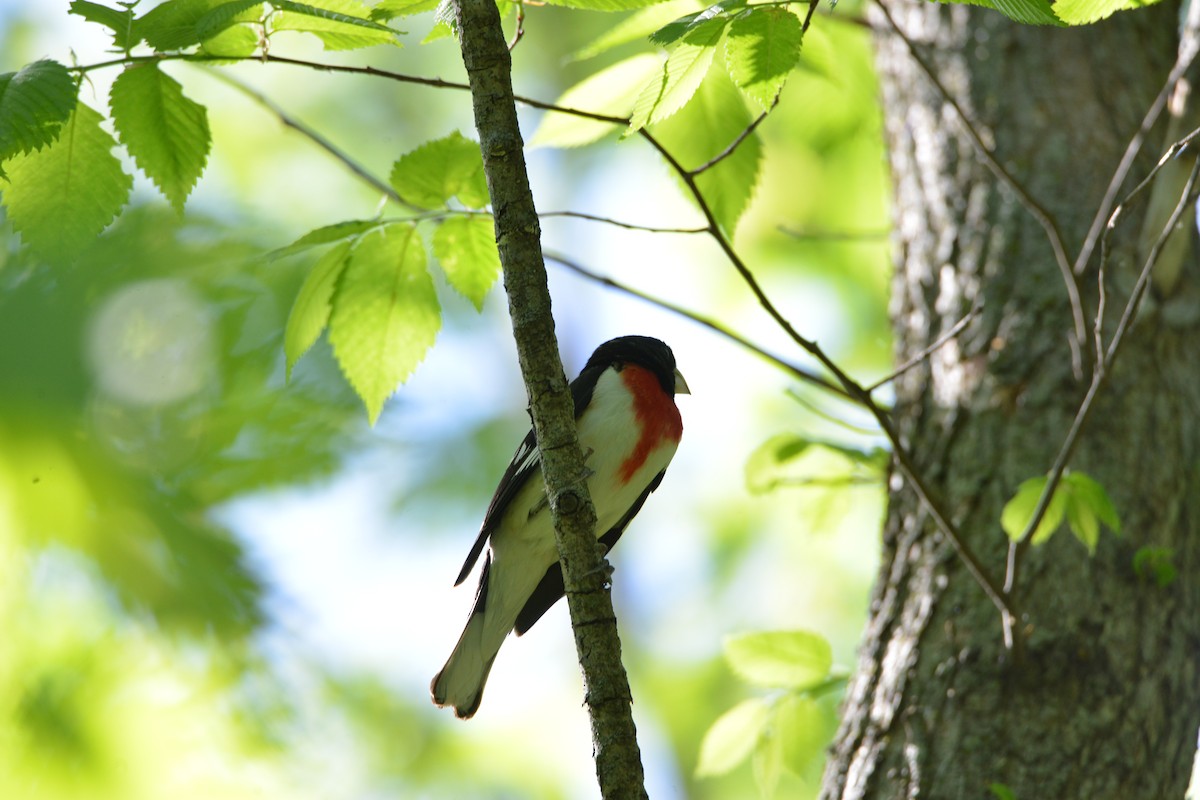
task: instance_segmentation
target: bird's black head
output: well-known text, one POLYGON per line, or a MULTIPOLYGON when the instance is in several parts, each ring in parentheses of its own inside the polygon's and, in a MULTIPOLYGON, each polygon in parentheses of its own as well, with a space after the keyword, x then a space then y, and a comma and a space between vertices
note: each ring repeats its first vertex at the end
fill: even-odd
POLYGON ((620 369, 626 364, 635 364, 651 371, 657 378, 664 391, 670 396, 675 396, 677 381, 676 363, 672 350, 664 342, 651 337, 631 335, 615 338, 600 345, 591 356, 584 368, 583 373, 593 371, 597 375, 610 366, 620 369))

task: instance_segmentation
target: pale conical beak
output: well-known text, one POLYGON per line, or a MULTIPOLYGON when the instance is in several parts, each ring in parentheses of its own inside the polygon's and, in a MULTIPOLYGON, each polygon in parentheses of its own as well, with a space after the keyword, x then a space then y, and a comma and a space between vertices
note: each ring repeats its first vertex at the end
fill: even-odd
POLYGON ((690 394, 690 390, 686 381, 680 371, 677 368, 674 372, 674 389, 676 394, 690 394))

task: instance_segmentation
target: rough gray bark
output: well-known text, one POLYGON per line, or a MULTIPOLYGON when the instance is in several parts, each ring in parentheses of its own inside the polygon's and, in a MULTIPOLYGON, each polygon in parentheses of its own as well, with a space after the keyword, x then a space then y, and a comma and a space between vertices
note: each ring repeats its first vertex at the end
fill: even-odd
MULTIPOLYGON (((1026 556, 1017 590, 1026 650, 1018 660, 1004 649, 997 611, 921 513, 909 489, 894 477, 870 618, 824 783, 822 798, 980 798, 993 782, 1007 785, 1018 798, 1154 799, 1184 796, 1200 719, 1200 373, 1200 268, 1192 255, 1169 294, 1148 298, 1099 400, 1072 465, 1098 479, 1113 497, 1125 526, 1121 538, 1104 532, 1094 558, 1065 530, 1026 556), (1173 546, 1179 579, 1162 589, 1134 572, 1132 556, 1143 545, 1173 546)), ((1001 508, 1023 479, 1046 474, 1087 386, 1073 371, 1066 338, 1073 326, 1062 279, 1041 227, 983 165, 951 109, 876 14, 886 138, 894 175, 897 259, 892 309, 899 362, 922 350, 978 302, 984 313, 947 347, 897 381, 896 419, 906 443, 971 545, 997 577, 1003 576, 1007 540, 998 524, 1001 508)), ((993 12, 962 6, 899 2, 888 6, 1012 175, 1055 217, 1072 257, 1078 249, 1114 168, 1176 58, 1176 8, 1158 6, 1081 30, 1017 26, 993 12)), ((1115 234, 1107 269, 1108 334, 1137 274, 1138 203, 1115 234)), ((1081 279, 1085 312, 1096 313, 1097 259, 1081 279)), ((1166 145, 1160 125, 1134 175, 1139 179, 1166 145)))
POLYGON ((511 84, 511 59, 503 34, 497 6, 492 0, 458 0, 456 13, 462 53, 468 75, 488 186, 495 217, 496 235, 520 366, 528 394, 553 519, 573 631, 585 684, 585 700, 590 712, 596 770, 603 798, 645 798, 643 770, 631 710, 632 697, 621 657, 620 644, 608 582, 609 570, 595 536, 596 516, 586 482, 585 464, 575 428, 573 403, 559 354, 540 241, 540 227, 529 184, 511 84))

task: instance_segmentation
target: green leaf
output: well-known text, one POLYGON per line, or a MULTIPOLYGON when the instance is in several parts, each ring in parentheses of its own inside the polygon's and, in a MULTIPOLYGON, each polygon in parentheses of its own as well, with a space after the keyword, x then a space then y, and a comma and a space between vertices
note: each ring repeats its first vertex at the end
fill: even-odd
POLYGON ((262 37, 259 30, 259 26, 240 23, 226 28, 212 36, 204 39, 199 50, 208 55, 236 59, 243 58, 255 53, 262 45, 262 37))
POLYGON ((110 29, 114 39, 114 44, 119 50, 127 51, 140 41, 140 36, 135 36, 134 21, 134 12, 132 7, 116 9, 86 0, 73 0, 69 8, 69 13, 80 16, 88 21, 99 24, 110 29))
POLYGON ((760 797, 767 798, 773 797, 777 788, 782 773, 783 759, 783 752, 782 741, 774 730, 769 725, 764 734, 760 737, 758 746, 754 752, 752 760, 753 773, 760 797))
POLYGON ((440 0, 383 0, 370 9, 370 15, 373 20, 380 21, 389 20, 396 17, 409 16, 434 10, 438 7, 440 0))
POLYGON ((774 720, 775 735, 781 742, 784 762, 793 771, 797 772, 820 759, 827 741, 825 716, 815 699, 805 694, 790 694, 776 705, 774 720))
POLYGON ((455 132, 446 137, 428 142, 403 156, 395 162, 390 177, 391 184, 406 201, 421 207, 430 208, 444 206, 449 199, 456 196, 467 208, 483 208, 488 202, 487 188, 479 144, 455 132))
POLYGON ((635 102, 628 132, 634 132, 648 125, 666 120, 686 105, 696 94, 707 73, 728 20, 719 18, 705 21, 688 32, 670 53, 659 74, 647 83, 635 102))
MULTIPOLYGON (((640 54, 610 66, 592 75, 569 89, 555 102, 556 106, 581 110, 612 116, 627 117, 640 90, 652 76, 657 74, 661 68, 661 61, 652 54, 640 54)), ((589 144, 618 129, 615 124, 562 113, 546 112, 530 141, 529 146, 574 147, 589 144)))
MULTIPOLYGON (((685 168, 696 168, 727 149, 743 132, 752 120, 741 95, 722 70, 714 70, 702 84, 695 97, 681 112, 653 128, 657 139, 676 156, 685 168)), ((762 155, 761 141, 756 131, 741 142, 734 153, 695 178, 697 185, 707 200, 720 227, 732 235, 738 220, 745 210, 757 183, 762 155)))
POLYGON ((205 167, 211 144, 211 136, 205 108, 185 97, 179 83, 161 71, 155 62, 127 67, 113 84, 110 95, 110 107, 118 136, 138 165, 162 192, 177 212, 182 213, 186 199, 205 167))
POLYGON ((706 732, 701 743, 695 775, 702 777, 725 774, 744 761, 755 747, 768 719, 768 707, 760 698, 744 700, 720 716, 706 732))
MULTIPOLYGON (((1039 499, 1048 482, 1048 478, 1044 476, 1027 479, 1019 486, 1016 494, 1003 508, 1001 516, 1001 526, 1013 541, 1019 540, 1031 521, 1039 499)), ((1060 484, 1051 500, 1043 517, 1032 537, 1032 544, 1040 544, 1048 540, 1056 531, 1063 521, 1066 508, 1066 499, 1060 484)))
POLYGON ((239 23, 252 21, 261 19, 263 6, 262 0, 228 0, 203 15, 195 24, 196 35, 201 42, 213 38, 239 23))
POLYGON ((649 36, 650 43, 666 46, 678 40, 711 20, 721 20, 723 25, 732 19, 732 12, 739 12, 746 7, 747 0, 723 0, 723 2, 713 5, 701 11, 685 15, 664 26, 649 36))
POLYGON ((644 39, 677 17, 681 9, 694 7, 694 3, 689 0, 675 0, 638 10, 608 28, 598 37, 571 55, 571 60, 580 61, 590 59, 622 45, 644 39))
POLYGON ((39 60, 23 67, 19 72, 0 74, 0 163, 18 154, 28 154, 47 146, 56 139, 75 107, 77 94, 77 85, 63 65, 53 60, 39 60))
POLYGON ((286 364, 286 376, 288 380, 295 363, 316 341, 328 323, 332 308, 331 303, 337 283, 346 265, 353 243, 349 241, 342 241, 335 247, 330 249, 313 267, 300 288, 289 315, 286 326, 284 340, 286 364))
POLYGON ((1138 9, 1155 4, 1159 0, 1059 0, 1054 5, 1053 9, 1056 16, 1065 23, 1069 25, 1079 25, 1092 23, 1105 19, 1119 11, 1138 9))
POLYGON ((434 232, 432 243, 433 250, 451 286, 470 300, 477 310, 481 311, 484 298, 500 274, 501 266, 495 236, 493 218, 489 216, 475 216, 453 217, 442 222, 434 232))
POLYGON ((382 223, 376 220, 356 220, 341 222, 315 229, 305 234, 287 246, 274 250, 267 254, 267 260, 277 260, 303 251, 312 247, 339 241, 363 233, 376 227, 380 227, 382 223))
POLYGON ((724 643, 725 656, 731 667, 741 677, 754 685, 771 688, 808 689, 826 680, 832 665, 832 653, 828 641, 818 634, 804 631, 780 631, 751 633, 727 638, 724 643))
POLYGON ((2 195, 14 227, 33 250, 51 260, 69 259, 90 245, 94 239, 113 219, 127 200, 133 179, 122 171, 120 162, 111 152, 116 143, 101 127, 102 116, 86 105, 79 102, 54 143, 36 152, 15 157, 8 164, 8 184, 2 195))
POLYGON ((1153 580, 1159 588, 1166 588, 1178 578, 1178 571, 1173 562, 1175 555, 1175 550, 1170 547, 1142 546, 1135 552, 1132 563, 1135 574, 1144 579, 1153 580))
POLYGON ((997 800, 1016 800, 1015 794, 1010 787, 1005 784, 997 782, 994 782, 989 785, 989 790, 997 800))
POLYGON ((1066 517, 1068 525, 1075 537, 1086 546, 1090 555, 1094 555, 1099 538, 1099 521, 1095 513, 1074 494, 1068 490, 1065 494, 1066 498, 1066 517))
POLYGON ((1049 0, 948 0, 955 3, 974 5, 995 9, 1011 19, 1024 24, 1061 26, 1064 24, 1055 14, 1049 0))
POLYGON ((757 103, 764 111, 770 109, 783 86, 788 75, 799 61, 802 32, 800 19, 795 15, 781 7, 751 8, 732 22, 726 39, 725 58, 729 75, 741 91, 757 103))
POLYGON ((366 405, 371 425, 377 420, 384 402, 412 372, 434 342, 441 323, 440 309, 432 280, 426 268, 426 255, 416 227, 410 224, 393 224, 363 236, 352 251, 334 293, 329 339, 344 375, 366 405))
POLYGON ((301 3, 290 0, 270 0, 281 11, 272 18, 273 30, 288 30, 311 33, 321 40, 326 50, 347 50, 386 44, 399 44, 396 31, 372 19, 370 9, 358 0, 311 0, 307 3, 301 3))
POLYGON ((1071 471, 1064 475, 1062 482, 1078 500, 1115 533, 1119 533, 1121 528, 1119 517, 1114 504, 1103 486, 1085 473, 1077 471, 1071 471))
MULTIPOLYGON (((869 472, 881 475, 888 462, 889 453, 881 448, 865 450, 797 434, 781 433, 771 437, 754 451, 747 460, 745 471, 746 487, 752 494, 761 494, 771 491, 782 485, 799 482, 812 471, 799 462, 807 455, 825 451, 835 453, 845 459, 848 468, 861 467, 869 472)), ((819 468, 826 471, 826 477, 831 477, 827 471, 827 464, 819 461, 819 468)))
POLYGON ((610 12, 638 9, 660 3, 664 0, 546 0, 548 5, 595 11, 610 12))
POLYGON ((252 18, 256 9, 261 3, 247 4, 246 0, 168 0, 150 11, 135 22, 135 30, 151 47, 160 52, 180 50, 200 44, 205 37, 201 34, 201 23, 208 29, 208 35, 215 36, 227 25, 252 18))

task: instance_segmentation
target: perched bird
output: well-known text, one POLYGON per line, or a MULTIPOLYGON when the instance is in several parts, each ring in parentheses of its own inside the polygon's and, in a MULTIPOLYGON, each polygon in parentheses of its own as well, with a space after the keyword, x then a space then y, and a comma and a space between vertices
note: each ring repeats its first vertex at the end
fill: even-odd
MULTIPOLYGON (((571 383, 579 441, 588 471, 588 485, 597 515, 596 534, 608 553, 660 481, 679 444, 683 424, 673 396, 690 392, 668 345, 654 338, 628 335, 604 343, 592 354, 579 376, 571 383)), ((462 584, 488 543, 474 606, 464 630, 446 664, 430 684, 435 705, 453 707, 458 718, 468 719, 477 712, 488 673, 510 630, 523 635, 565 592, 534 432, 530 431, 518 448, 489 505, 480 532, 454 585, 462 584)))

